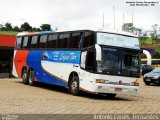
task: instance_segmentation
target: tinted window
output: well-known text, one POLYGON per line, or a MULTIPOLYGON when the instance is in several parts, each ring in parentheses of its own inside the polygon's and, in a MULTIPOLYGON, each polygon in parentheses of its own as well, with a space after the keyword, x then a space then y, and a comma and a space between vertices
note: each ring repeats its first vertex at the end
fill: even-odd
POLYGON ((58 42, 57 48, 68 48, 69 36, 69 34, 60 34, 58 42))
POLYGON ((16 49, 21 49, 22 37, 18 37, 16 43, 16 49))
POLYGON ((28 46, 28 37, 24 37, 23 42, 22 48, 27 48, 28 46))
POLYGON ((30 49, 31 48, 36 48, 37 46, 38 36, 32 36, 31 41, 30 49))
POLYGON ((47 39, 47 35, 42 35, 41 37, 40 35, 39 48, 45 48, 47 39))
POLYGON ((95 37, 94 32, 86 32, 84 33, 83 44, 83 48, 89 47, 94 45, 95 43, 95 37))
POLYGON ((70 44, 70 48, 72 48, 76 49, 77 48, 78 50, 79 46, 79 43, 81 38, 80 33, 72 33, 71 38, 70 44))
POLYGON ((95 69, 95 51, 94 50, 90 50, 87 52, 86 61, 86 69, 90 71, 94 71, 95 69))
POLYGON ((49 35, 47 46, 47 48, 56 48, 56 44, 58 35, 56 34, 52 34, 54 35, 49 35))

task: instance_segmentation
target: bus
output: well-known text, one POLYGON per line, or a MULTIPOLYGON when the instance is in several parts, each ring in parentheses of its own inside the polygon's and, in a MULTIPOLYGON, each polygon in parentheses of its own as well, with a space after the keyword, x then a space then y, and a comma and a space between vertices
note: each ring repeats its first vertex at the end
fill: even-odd
POLYGON ((83 30, 57 31, 55 32, 50 31, 48 32, 26 32, 17 34, 16 46, 14 52, 13 75, 16 77, 22 78, 24 84, 34 85, 35 82, 39 82, 63 86, 69 89, 70 93, 74 95, 78 95, 80 91, 84 91, 93 93, 98 94, 102 94, 106 95, 110 97, 114 97, 118 94, 136 94, 139 88, 140 68, 140 49, 139 42, 138 38, 130 33, 104 30, 95 30, 85 29, 83 30))
MULTIPOLYGON (((155 67, 153 68, 160 67, 160 59, 152 59, 151 62, 151 66, 155 67)), ((141 64, 143 65, 147 65, 147 59, 141 59, 141 64)))

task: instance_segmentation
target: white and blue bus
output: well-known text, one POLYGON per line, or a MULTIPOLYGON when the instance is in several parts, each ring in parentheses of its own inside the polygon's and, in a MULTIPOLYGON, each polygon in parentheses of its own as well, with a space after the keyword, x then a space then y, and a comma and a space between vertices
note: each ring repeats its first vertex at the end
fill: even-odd
POLYGON ((14 76, 22 78, 24 84, 34 85, 35 82, 40 82, 52 84, 62 86, 69 88, 70 93, 74 95, 78 95, 79 91, 81 90, 93 93, 101 93, 105 94, 109 96, 114 96, 117 94, 133 94, 137 93, 139 87, 140 69, 140 50, 139 41, 137 37, 129 33, 100 30, 76 30, 72 31, 43 32, 20 33, 17 35, 16 46, 14 52, 14 57, 13 70, 12 72, 14 76))

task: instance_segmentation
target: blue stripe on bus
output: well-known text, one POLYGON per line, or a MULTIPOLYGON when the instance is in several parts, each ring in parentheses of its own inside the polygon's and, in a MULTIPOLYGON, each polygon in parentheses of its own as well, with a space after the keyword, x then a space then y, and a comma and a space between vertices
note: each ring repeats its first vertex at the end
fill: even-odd
POLYGON ((42 56, 44 52, 45 51, 39 50, 31 50, 28 55, 27 60, 27 64, 29 67, 33 67, 34 69, 34 73, 35 77, 39 80, 38 81, 42 82, 47 83, 58 85, 66 87, 67 85, 67 83, 49 74, 45 71, 43 69, 41 65, 41 62, 42 56))

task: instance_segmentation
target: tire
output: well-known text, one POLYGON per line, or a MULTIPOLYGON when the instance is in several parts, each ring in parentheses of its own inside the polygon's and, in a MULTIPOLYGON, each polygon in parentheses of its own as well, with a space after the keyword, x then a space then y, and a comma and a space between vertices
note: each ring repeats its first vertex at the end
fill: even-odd
POLYGON ((34 72, 35 71, 31 70, 29 72, 28 78, 28 82, 30 86, 34 86, 35 82, 34 81, 35 76, 34 78, 34 72))
POLYGON ((25 85, 29 84, 28 83, 28 74, 27 69, 24 69, 22 73, 22 80, 25 85))
POLYGON ((145 81, 144 83, 148 86, 150 85, 150 82, 145 81))
POLYGON ((115 98, 116 96, 116 94, 108 93, 106 94, 108 98, 115 98))
POLYGON ((69 91, 72 95, 76 95, 75 96, 79 94, 79 80, 78 76, 73 76, 70 81, 69 84, 69 91))

